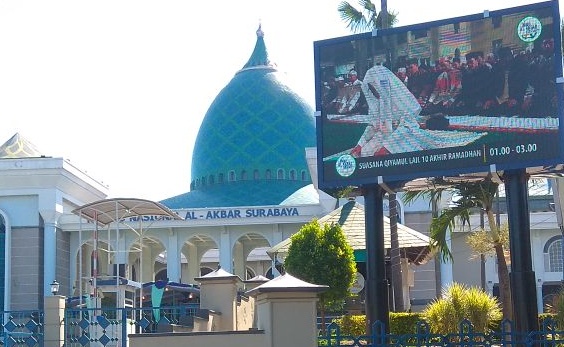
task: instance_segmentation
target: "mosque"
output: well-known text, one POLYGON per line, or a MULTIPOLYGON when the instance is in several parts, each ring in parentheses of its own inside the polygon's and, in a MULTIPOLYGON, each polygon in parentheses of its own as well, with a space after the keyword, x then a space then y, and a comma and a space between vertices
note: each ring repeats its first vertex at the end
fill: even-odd
POLYGON ((288 85, 285 76, 270 59, 262 31, 259 25, 254 49, 248 60, 211 103, 199 130, 192 156, 190 191, 158 202, 132 198, 122 199, 107 199, 109 192, 107 187, 64 158, 45 155, 28 139, 17 133, 0 147, 0 211, 1 241, 0 292, 4 294, 0 305, 3 310, 37 309, 43 307, 43 297, 50 294, 50 284, 55 280, 60 283, 60 295, 73 296, 91 291, 92 284, 118 275, 135 283, 145 283, 158 280, 189 284, 196 278, 219 267, 244 279, 260 276, 272 277, 278 275, 279 260, 268 256, 266 250, 286 240, 306 223, 329 214, 339 206, 337 200, 316 187, 316 138, 313 108, 288 85))
MULTIPOLYGON (((0 250, 0 309, 5 311, 43 308, 45 296, 51 295, 50 284, 56 281, 61 284, 59 294, 70 297, 89 293, 99 295, 96 286, 108 280, 123 278, 133 286, 160 280, 181 284, 195 284, 195 279, 220 267, 244 280, 260 276, 271 278, 278 275, 280 259, 273 256, 274 250, 287 249, 287 239, 305 224, 315 219, 342 220, 344 210, 358 241, 363 236, 364 224, 360 202, 342 203, 317 188, 317 170, 316 135, 313 108, 285 82, 285 76, 269 58, 262 31, 259 26, 254 49, 248 60, 212 102, 199 129, 192 156, 190 191, 157 202, 134 198, 109 199, 108 187, 64 158, 44 154, 29 140, 17 133, 0 147, 0 250)), ((431 216, 427 204, 421 204, 404 215, 401 222, 417 230, 401 227, 400 241, 407 273, 419 264, 413 278, 407 280, 412 302, 427 303, 436 296, 441 284, 436 275, 439 266, 427 258, 428 237, 415 230, 426 232, 431 216), (408 256, 410 247, 421 251, 408 256)), ((478 262, 466 260, 453 272, 467 278, 479 273, 478 262)), ((358 264, 363 262, 363 242, 358 242, 355 249, 358 264)), ((558 233, 550 225, 551 234, 541 238, 550 238, 558 233)), ((495 267, 491 266, 489 278, 495 278, 495 267)))

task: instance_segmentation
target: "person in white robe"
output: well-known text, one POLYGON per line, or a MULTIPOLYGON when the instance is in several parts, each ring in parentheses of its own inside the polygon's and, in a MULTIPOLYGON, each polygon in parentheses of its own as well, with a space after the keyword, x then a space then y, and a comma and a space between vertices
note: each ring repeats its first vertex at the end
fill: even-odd
POLYGON ((485 135, 486 133, 465 132, 457 131, 437 131, 422 129, 417 121, 421 108, 417 100, 401 80, 387 68, 381 65, 375 65, 367 71, 362 84, 362 89, 368 105, 368 125, 355 146, 349 153, 355 157, 364 157, 418 151, 430 149, 460 146, 468 144, 485 135))

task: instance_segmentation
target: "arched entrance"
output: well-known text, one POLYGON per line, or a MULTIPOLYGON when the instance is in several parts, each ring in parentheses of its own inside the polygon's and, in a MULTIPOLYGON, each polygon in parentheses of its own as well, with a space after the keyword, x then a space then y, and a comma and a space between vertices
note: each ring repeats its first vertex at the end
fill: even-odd
POLYGON ((189 238, 183 245, 181 250, 182 258, 181 276, 183 283, 195 284, 194 278, 207 274, 205 269, 217 269, 217 253, 218 245, 210 236, 203 234, 198 234, 189 238))
POLYGON ((248 276, 252 274, 255 275, 261 274, 262 275, 266 274, 271 265, 270 257, 266 254, 266 250, 270 247, 270 244, 266 238, 260 234, 256 233, 246 233, 239 237, 234 244, 233 249, 233 274, 237 275, 243 280, 249 279, 248 276))

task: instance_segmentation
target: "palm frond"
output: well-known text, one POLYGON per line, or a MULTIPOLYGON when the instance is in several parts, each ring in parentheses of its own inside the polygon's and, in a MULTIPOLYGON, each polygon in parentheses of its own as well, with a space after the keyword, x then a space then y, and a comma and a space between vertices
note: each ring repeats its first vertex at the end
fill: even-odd
MULTIPOLYGON (((388 11, 387 20, 387 27, 389 28, 394 26, 397 22, 397 13, 388 11)), ((385 27, 383 26, 382 11, 379 12, 377 16, 374 20, 374 27, 381 28, 385 27)))
MULTIPOLYGON (((366 32, 371 31, 376 28, 383 28, 381 16, 383 11, 378 12, 375 3, 370 0, 358 0, 358 9, 347 1, 341 1, 337 8, 341 19, 346 23, 347 27, 354 33, 366 32)), ((392 12, 388 10, 387 23, 387 27, 391 27, 397 23, 397 13, 392 11, 392 12)))
POLYGON ((358 10, 347 1, 342 1, 338 6, 338 11, 341 19, 345 22, 347 26, 351 31, 356 33, 370 30, 366 19, 361 11, 358 10))
POLYGON ((452 189, 448 188, 428 188, 430 189, 415 191, 406 191, 402 197, 402 201, 407 205, 412 203, 419 199, 429 200, 429 206, 432 206, 433 203, 440 203, 440 202, 444 192, 452 189))
POLYGON ((440 215, 432 220, 430 228, 430 236, 433 248, 434 248, 440 253, 443 260, 447 261, 451 261, 453 257, 448 245, 448 240, 447 236, 452 232, 458 221, 460 221, 464 227, 467 223, 469 226, 469 217, 470 219, 469 210, 465 207, 459 206, 455 206, 443 210, 440 215))

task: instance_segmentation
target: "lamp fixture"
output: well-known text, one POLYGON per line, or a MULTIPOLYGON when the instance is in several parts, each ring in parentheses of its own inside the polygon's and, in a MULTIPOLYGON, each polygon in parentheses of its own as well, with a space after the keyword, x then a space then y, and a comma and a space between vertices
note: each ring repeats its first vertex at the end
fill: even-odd
POLYGON ((50 285, 51 289, 51 293, 54 295, 57 295, 59 291, 60 287, 60 285, 55 279, 50 285))

